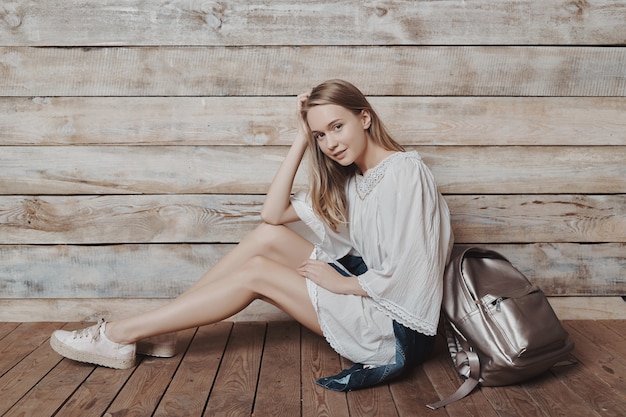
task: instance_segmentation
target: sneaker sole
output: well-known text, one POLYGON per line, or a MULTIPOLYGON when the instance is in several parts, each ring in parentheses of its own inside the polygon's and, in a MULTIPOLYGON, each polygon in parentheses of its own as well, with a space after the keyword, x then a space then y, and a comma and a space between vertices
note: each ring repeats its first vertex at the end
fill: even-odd
POLYGON ((50 344, 53 350, 59 354, 69 359, 81 362, 89 363, 115 369, 128 369, 135 366, 135 358, 125 360, 108 358, 97 354, 84 352, 73 349, 64 344, 53 335, 50 340, 50 344))
POLYGON ((168 345, 162 345, 139 341, 137 344, 137 354, 154 357, 168 358, 176 356, 176 346, 167 344, 168 345))

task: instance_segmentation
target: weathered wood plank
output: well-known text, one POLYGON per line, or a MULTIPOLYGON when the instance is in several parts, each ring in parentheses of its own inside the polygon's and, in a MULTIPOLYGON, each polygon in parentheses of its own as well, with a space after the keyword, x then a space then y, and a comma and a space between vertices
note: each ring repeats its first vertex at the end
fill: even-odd
MULTIPOLYGON (((60 321, 67 321, 66 317, 72 317, 74 321, 85 321, 94 322, 104 317, 108 320, 115 320, 142 313, 159 307, 171 301, 171 298, 127 298, 119 299, 109 298, 69 299, 65 298, 59 299, 9 299, 1 298, 0 303, 0 316, 3 321, 17 322, 15 321, 28 322, 49 320, 60 321)), ((231 317, 228 321, 239 322, 260 321, 282 321, 290 319, 288 315, 272 305, 259 300, 257 300, 241 312, 231 317)), ((615 318, 606 314, 601 318, 615 318)))
MULTIPOLYGON (((233 245, 198 245, 165 244, 157 245, 74 246, 70 245, 50 246, 0 246, 0 279, 3 298, 79 298, 168 298, 175 297, 191 285, 231 249, 233 245)), ((563 243, 535 243, 531 244, 493 244, 481 245, 501 252, 519 269, 548 294, 555 296, 594 295, 599 296, 626 294, 626 283, 623 273, 626 267, 624 256, 626 243, 589 244, 563 243)), ((94 307, 94 314, 98 313, 98 308, 94 307)), ((459 250, 467 245, 458 245, 459 250)), ((99 312, 106 315, 111 312, 99 312)))
MULTIPOLYGON (((61 361, 61 357, 52 350, 47 342, 48 337, 52 331, 62 327, 62 324, 54 323, 25 323, 0 342, 3 353, 1 357, 17 357, 24 358, 9 368, 0 373, 0 392, 2 392, 2 401, 0 401, 0 414, 4 415, 9 410, 27 393, 54 367, 61 361)), ((5 367, 10 362, 3 358, 2 363, 5 367)))
POLYGON ((446 196, 451 213, 456 242, 460 243, 557 242, 601 242, 626 241, 626 194, 606 196, 590 195, 540 195, 486 196, 480 195, 466 196, 450 195, 446 196))
POLYGON ((217 415, 230 416, 250 415, 253 409, 255 395, 257 384, 266 329, 265 323, 236 323, 234 327, 215 382, 215 387, 212 391, 206 408, 203 415, 208 417, 217 415))
MULTIPOLYGON (((584 399, 587 406, 599 414, 605 416, 613 416, 617 417, 626 415, 626 397, 622 397, 605 382, 603 381, 584 364, 580 362, 572 366, 558 367, 553 367, 551 371, 563 384, 572 388, 578 396, 584 399)), ((594 345, 581 345, 577 343, 578 339, 575 340, 576 345, 574 353, 578 351, 594 345)), ((587 353, 593 355, 594 352, 587 353)), ((594 346, 595 350, 598 346, 594 346)))
MULTIPOLYGON (((626 322, 622 322, 617 320, 598 320, 600 321, 598 322, 607 327, 612 331, 617 334, 623 336, 621 337, 626 338, 626 322)), ((625 304, 626 303, 626 299, 624 299, 625 304)))
POLYGON ((520 386, 514 385, 515 386, 497 387, 480 387, 481 391, 494 409, 499 415, 510 416, 518 416, 522 415, 530 417, 550 417, 549 411, 540 409, 530 395, 520 386))
MULTIPOLYGON (((265 193, 286 152, 286 147, 165 147, 5 147, 0 154, 0 194, 31 193, 81 194, 86 192, 96 194, 173 193, 207 193, 217 192, 232 193, 265 193)), ((298 176, 297 183, 304 184, 304 176, 298 176)))
MULTIPOLYGON (((11 323, 3 322, 1 323, 0 324, 0 341, 8 334, 12 332, 12 331, 19 326, 19 323, 11 323)), ((1 371, 5 365, 2 365, 0 361, 0 374, 3 372, 1 371)), ((2 360, 5 360, 7 358, 2 357, 2 360)))
POLYGON ((40 323, 23 323, 18 326, 13 326, 14 330, 9 333, 0 340, 0 376, 4 375, 11 369, 22 361, 25 357, 25 355, 29 355, 40 346, 46 343, 47 338, 53 331, 62 327, 63 323, 56 323, 42 322, 40 323))
MULTIPOLYGON (((595 322, 590 320, 576 327, 582 333, 595 344, 601 345, 604 350, 611 354, 614 358, 617 370, 616 374, 621 375, 626 375, 626 373, 622 373, 619 369, 626 370, 626 358, 623 353, 626 352, 626 335, 614 332, 609 329, 601 322, 595 322)), ((612 370, 604 368, 608 373, 612 370)))
MULTIPOLYGON (((260 224, 260 212, 264 197, 244 195, 149 195, 107 196, 0 196, 0 243, 6 245, 33 244, 113 244, 136 243, 237 243, 260 224)), ((459 243, 608 242, 626 242, 626 194, 608 195, 447 195, 446 199, 451 210, 455 242, 459 243)))
MULTIPOLYGON (((238 146, 291 145, 297 129, 293 97, 34 97, 0 97, 0 142, 4 145, 201 145, 234 145, 238 146)), ((626 98, 602 97, 371 97, 371 102, 397 140, 405 145, 558 145, 626 145, 626 98)))
POLYGON ((187 351, 179 351, 178 355, 184 355, 182 362, 153 415, 157 417, 167 417, 175 415, 201 416, 213 385, 232 327, 232 323, 221 322, 212 325, 199 327, 192 341, 191 345, 187 351))
MULTIPOLYGON (((93 370, 94 367, 68 360, 64 360, 50 370, 49 364, 42 364, 42 371, 49 372, 35 385, 3 416, 10 417, 35 416, 37 415, 42 416, 53 415, 64 403, 67 399, 83 382, 93 370)), ((32 384, 32 380, 28 379, 24 381, 27 384, 32 384)))
MULTIPOLYGON (((163 393, 169 385, 182 359, 182 354, 169 358, 157 358, 143 357, 135 369, 132 375, 106 411, 113 416, 118 415, 141 417, 152 415, 159 403, 163 393)), ((177 352, 181 352, 186 350, 197 328, 191 328, 178 332, 177 352)))
POLYGON ((50 48, 0 47, 0 96, 206 96, 295 95, 326 79, 343 78, 352 81, 368 95, 410 96, 414 95, 505 96, 606 96, 617 97, 626 95, 626 48, 582 47, 465 47, 352 46, 348 47, 257 47, 194 47, 50 48), (354 71, 366 67, 369 71, 354 71), (372 66, 371 62, 386 63, 372 66))
POLYGON ((354 415, 368 417, 396 417, 399 415, 396 409, 391 395, 388 386, 382 385, 370 388, 366 391, 361 390, 348 392, 347 396, 350 412, 354 415))
MULTIPOLYGON (((130 146, 52 146, 48 147, 10 146, 4 147, 0 153, 0 194, 106 194, 265 193, 288 149, 283 146, 244 147, 130 146)), ((443 194, 585 194, 604 194, 623 193, 626 189, 626 146, 570 146, 566 147, 536 146, 471 147, 459 146, 425 146, 409 148, 418 150, 433 172, 443 194)), ((306 174, 301 169, 295 181, 296 189, 305 186, 306 174)))
MULTIPOLYGON (((374 386, 366 390, 347 391, 346 396, 350 413, 354 415, 368 417, 398 417, 399 415, 396 409, 388 384, 374 386)), ((349 369, 353 363, 341 357, 342 369, 349 369)))
POLYGON ((436 410, 427 410, 425 405, 434 401, 438 396, 421 365, 409 371, 405 375, 396 380, 390 381, 389 385, 399 417, 413 417, 417 415, 428 413, 428 416, 439 417, 449 416, 444 407, 436 410))
POLYGON ((391 44, 546 44, 622 44, 626 36, 623 23, 626 19, 626 11, 622 2, 596 0, 588 2, 514 0, 494 2, 484 0, 468 2, 461 7, 455 2, 404 1, 364 3, 357 0, 338 2, 328 0, 299 2, 297 8, 289 1, 246 0, 210 4, 182 1, 123 2, 110 0, 94 3, 86 0, 7 3, 0 11, 0 37, 5 45, 90 45, 214 45, 349 44, 354 45, 386 43, 391 44), (319 30, 319 16, 324 16, 325 30, 319 30), (490 24, 475 24, 480 21, 490 24))
POLYGON ((268 323, 266 338, 263 351, 263 355, 254 407, 254 415, 284 417, 297 416, 301 414, 301 382, 300 325, 294 321, 268 323))
MULTIPOLYGON (((456 391, 463 381, 456 371, 445 348, 439 348, 435 356, 431 358, 423 364, 423 368, 430 382, 437 393, 429 402, 434 402, 446 397, 456 391)), ((475 416, 494 417, 499 416, 481 391, 475 391, 473 394, 460 401, 455 402, 446 406, 445 409, 450 417, 471 417, 475 416)), ((442 339, 437 343, 443 343, 442 339)))
POLYGON ((623 398, 626 398, 626 386, 624 383, 624 375, 626 375, 626 363, 623 357, 623 350, 616 354, 604 348, 602 341, 605 340, 604 335, 598 338, 598 334, 594 332, 594 335, 587 335, 587 331, 591 326, 586 326, 586 329, 581 329, 570 322, 565 322, 564 326, 575 341, 576 345, 575 355, 584 365, 588 369, 595 374, 605 382, 623 398))
MULTIPOLYGON (((606 372, 591 362, 586 362, 588 358, 607 358, 603 343, 618 338, 625 341, 623 334, 614 331, 624 327, 625 320, 596 322, 565 322, 573 337, 576 347, 574 353, 582 360, 574 366, 553 369, 548 373, 537 379, 508 387, 481 388, 464 399, 437 411, 426 410, 424 404, 438 397, 434 387, 453 389, 462 381, 455 373, 441 337, 433 357, 413 373, 391 383, 389 387, 393 393, 393 403, 389 412, 407 416, 430 414, 444 416, 512 416, 529 417, 563 415, 606 416, 623 416, 626 405, 620 374, 616 374, 617 387, 613 388, 601 380, 594 372, 606 372), (413 391, 418 385, 430 393, 424 402, 413 391), (590 339, 586 337, 589 326, 599 331, 590 339), (408 414, 403 414, 404 404, 411 406, 408 414), (532 392, 532 398, 520 391, 532 392)), ((195 375, 201 378, 204 370, 209 374, 207 381, 209 386, 198 392, 197 402, 203 403, 210 391, 211 381, 223 354, 231 324, 221 323, 215 326, 199 328, 189 350, 180 352, 180 364, 173 376, 166 372, 161 372, 162 363, 172 360, 162 359, 140 364, 136 369, 114 370, 63 360, 56 361, 56 365, 42 362, 35 363, 23 382, 26 393, 15 405, 11 399, 21 397, 10 390, 4 391, 0 407, 9 404, 10 410, 6 415, 35 415, 43 417, 58 415, 78 417, 107 415, 107 410, 101 406, 115 396, 125 397, 129 391, 142 389, 128 386, 134 382, 123 384, 133 372, 145 373, 142 367, 154 368, 155 377, 149 381, 163 394, 161 403, 172 394, 171 389, 176 380, 197 387, 200 381, 190 380, 195 375), (77 397, 68 388, 78 383, 77 392, 91 392, 91 403, 74 401, 77 397), (50 371, 40 379, 31 374, 41 374, 42 370, 50 371), (90 376, 80 384, 81 376, 90 372, 90 376), (67 398, 61 410, 53 408, 67 398), (224 329, 220 334, 203 330, 224 329), (197 365, 190 374, 192 362, 197 365), (213 343, 215 335, 221 341, 213 343), (215 357, 201 360, 201 356, 215 357), (54 383, 60 388, 55 390, 54 383)), ((289 415, 306 417, 343 416, 363 417, 370 414, 346 406, 346 394, 320 389, 319 393, 308 391, 303 384, 311 374, 329 374, 338 366, 338 355, 331 351, 324 339, 302 328, 302 340, 296 338, 291 341, 290 351, 302 351, 302 372, 303 390, 299 397, 304 407, 289 415), (316 400, 324 407, 313 410, 306 406, 316 400), (344 404, 337 409, 334 404, 344 404)), ((202 409, 186 407, 189 403, 182 401, 166 415, 202 416, 202 409)), ((34 354, 31 347, 16 344, 14 348, 18 356, 32 358, 34 354)), ((85 324, 71 323, 64 328, 81 328, 85 324)), ((41 337, 41 332, 31 332, 27 338, 41 337)), ((38 325, 41 331, 46 323, 33 323, 31 331, 38 325)), ((251 327, 264 328, 265 323, 257 323, 251 327)), ((185 393, 185 387, 181 385, 178 392, 185 393)), ((252 415, 248 410, 237 415, 252 415)), ((48 344, 39 347, 51 351, 48 344)), ((364 390, 361 395, 366 396, 370 390, 364 390)), ((254 415, 262 415, 255 407, 254 415)), ((133 411, 122 415, 136 415, 133 411)), ((292 328, 298 334, 298 325, 292 328)), ((110 411, 109 415, 121 415, 110 411)), ((254 373, 253 367, 248 372, 254 373)))
POLYGON ((588 404, 579 396, 574 392, 576 387, 568 387, 550 373, 548 373, 523 383, 523 388, 528 392, 530 396, 538 405, 542 410, 550 410, 551 415, 570 416, 580 416, 599 417, 601 414, 589 409, 588 404))
POLYGON ((302 417, 324 417, 345 416, 349 415, 349 411, 345 393, 338 392, 325 389, 315 383, 317 379, 338 373, 341 369, 339 356, 324 339, 305 328, 301 329, 301 349, 302 417))
MULTIPOLYGON (((2 298, 0 302, 0 320, 8 322, 30 322, 47 320, 64 321, 96 321, 103 317, 109 320, 119 319, 145 312, 168 303, 172 299, 160 298, 113 298, 105 299, 101 298, 85 299, 46 299, 36 298, 6 299, 2 298)), ((566 320, 626 320, 626 311, 622 298, 618 296, 559 296, 549 297, 549 301, 559 318, 566 320)), ((270 321, 283 321, 291 319, 288 315, 272 305, 259 301, 255 301, 243 311, 228 319, 229 322, 270 321)))
POLYGON ((83 243, 160 243, 217 242, 236 243, 260 224, 260 211, 264 197, 260 196, 220 195, 140 195, 136 196, 80 196, 56 197, 52 196, 24 197, 0 196, 0 243, 58 243, 62 244, 83 243))
POLYGON ((559 318, 571 320, 626 320, 626 312, 624 300, 620 296, 610 297, 600 297, 596 296, 588 297, 569 297, 550 297, 549 301, 559 318))
POLYGON ((123 370, 114 369, 102 367, 96 367, 86 379, 78 386, 76 390, 67 400, 59 410, 57 415, 69 416, 74 415, 82 417, 102 417, 111 403, 126 383, 134 371, 134 368, 123 370))

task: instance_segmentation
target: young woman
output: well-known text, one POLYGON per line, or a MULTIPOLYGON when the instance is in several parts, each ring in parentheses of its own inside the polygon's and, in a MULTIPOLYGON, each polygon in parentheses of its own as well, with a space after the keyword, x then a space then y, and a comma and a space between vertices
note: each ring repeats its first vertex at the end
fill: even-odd
POLYGON ((257 298, 276 305, 312 331, 324 337, 338 353, 355 363, 354 367, 335 376, 318 380, 321 385, 336 390, 358 389, 381 382, 424 360, 430 351, 438 323, 442 294, 442 276, 451 251, 453 240, 448 209, 430 172, 416 152, 407 152, 392 139, 366 98, 354 85, 341 80, 331 80, 298 97, 299 131, 268 191, 261 215, 263 222, 189 289, 170 303, 156 310, 121 320, 106 322, 76 332, 54 331, 50 344, 59 353, 71 359, 117 368, 127 368, 134 365, 139 340, 139 351, 150 354, 150 337, 220 321, 240 311, 257 298), (291 196, 294 178, 307 148, 309 152, 310 190, 291 196))

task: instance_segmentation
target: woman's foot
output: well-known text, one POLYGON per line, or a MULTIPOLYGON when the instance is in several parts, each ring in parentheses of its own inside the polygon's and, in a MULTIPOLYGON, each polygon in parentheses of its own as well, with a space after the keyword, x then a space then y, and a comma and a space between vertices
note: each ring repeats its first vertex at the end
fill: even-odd
POLYGON ((73 331, 56 330, 51 336, 50 343, 53 350, 65 357, 76 361, 89 363, 117 369, 127 369, 134 366, 136 358, 135 354, 136 350, 136 343, 125 344, 113 342, 108 339, 105 334, 106 322, 102 320, 95 325, 81 330, 73 331))

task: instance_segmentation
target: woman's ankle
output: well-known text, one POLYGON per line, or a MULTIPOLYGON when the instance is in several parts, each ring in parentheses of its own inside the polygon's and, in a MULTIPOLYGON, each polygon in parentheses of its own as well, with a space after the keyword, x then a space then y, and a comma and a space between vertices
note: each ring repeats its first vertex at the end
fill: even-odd
POLYGON ((122 344, 129 344, 134 342, 130 341, 125 338, 119 333, 119 329, 116 323, 112 322, 107 322, 104 333, 108 339, 112 342, 122 344))

